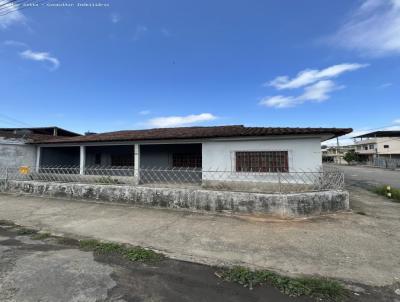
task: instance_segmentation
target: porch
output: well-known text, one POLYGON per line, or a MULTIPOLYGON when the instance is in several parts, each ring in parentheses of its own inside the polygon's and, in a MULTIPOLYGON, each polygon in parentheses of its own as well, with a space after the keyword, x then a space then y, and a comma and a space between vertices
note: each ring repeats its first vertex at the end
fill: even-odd
POLYGON ((202 152, 202 143, 194 144, 151 144, 141 145, 137 144, 117 145, 105 145, 57 146, 39 146, 37 152, 37 165, 35 170, 43 175, 51 174, 55 178, 65 179, 67 176, 80 175, 85 181, 102 182, 141 184, 183 182, 195 184, 201 184, 202 152))

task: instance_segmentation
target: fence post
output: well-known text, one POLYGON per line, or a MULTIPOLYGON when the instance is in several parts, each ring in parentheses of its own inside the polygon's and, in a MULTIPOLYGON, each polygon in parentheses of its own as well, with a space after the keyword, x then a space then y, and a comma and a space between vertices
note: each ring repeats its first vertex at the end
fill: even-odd
POLYGON ((282 193, 281 186, 281 173, 278 169, 278 177, 279 191, 280 195, 282 193))
POLYGON ((345 174, 346 173, 342 172, 342 182, 340 190, 341 188, 342 190, 345 189, 345 174))
POLYGON ((8 185, 8 167, 6 167, 5 172, 5 187, 9 186, 8 185))

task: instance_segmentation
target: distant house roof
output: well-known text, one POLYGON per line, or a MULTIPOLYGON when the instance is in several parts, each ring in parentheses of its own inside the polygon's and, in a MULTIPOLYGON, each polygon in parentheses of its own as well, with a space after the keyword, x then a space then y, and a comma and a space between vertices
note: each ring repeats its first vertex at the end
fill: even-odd
POLYGON ((364 138, 381 137, 400 137, 400 131, 374 131, 376 132, 372 132, 357 136, 353 137, 356 138, 364 138))
POLYGON ((19 133, 17 134, 11 131, 2 131, 0 128, 0 138, 15 140, 19 140, 31 142, 34 142, 42 140, 50 139, 54 137, 53 135, 42 134, 28 133, 29 132, 23 133, 19 133))
POLYGON ((10 132, 16 134, 26 134, 26 133, 42 135, 59 136, 65 137, 80 136, 81 134, 76 133, 59 127, 51 126, 49 127, 32 127, 4 128, 0 128, 1 133, 2 132, 10 132))
POLYGON ((140 130, 128 130, 104 133, 72 137, 57 137, 41 140, 37 142, 49 144, 56 143, 79 143, 102 142, 125 141, 163 140, 182 139, 200 139, 223 138, 231 138, 236 137, 240 138, 251 137, 274 136, 297 135, 317 135, 324 136, 324 140, 350 133, 353 129, 349 128, 287 128, 265 127, 245 127, 242 125, 235 125, 231 126, 192 127, 168 128, 163 128, 140 130))

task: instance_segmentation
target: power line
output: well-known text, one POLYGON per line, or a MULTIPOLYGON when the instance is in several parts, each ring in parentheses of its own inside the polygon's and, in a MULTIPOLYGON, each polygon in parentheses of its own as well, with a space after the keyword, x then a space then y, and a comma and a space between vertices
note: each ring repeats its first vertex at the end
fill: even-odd
MULTIPOLYGON (((17 128, 36 128, 36 130, 37 132, 41 132, 43 134, 48 134, 48 133, 40 129, 37 129, 37 127, 33 126, 33 125, 19 120, 4 114, 0 113, 0 119, 4 120, 2 122, 4 122, 15 127, 16 123, 18 125, 17 128), (21 123, 23 126, 25 127, 21 127, 21 123)), ((25 134, 21 137, 24 138, 26 134, 25 134)), ((8 127, 11 128, 13 127, 8 127)), ((1 131, 1 127, 0 129, 1 131)), ((1 123, 1 120, 0 122, 1 123)))
MULTIPOLYGON (((359 131, 362 132, 368 132, 373 130, 377 130, 385 128, 397 126, 393 124, 389 125, 388 125, 375 128, 365 129, 359 131)), ((339 140, 355 139, 353 138, 355 137, 350 137, 346 138, 339 138, 339 140)), ((390 131, 389 129, 388 131, 390 131)), ((399 126, 400 128, 400 125, 399 126)))
MULTIPOLYGON (((5 118, 6 120, 10 121, 15 124, 22 124, 22 125, 31 127, 32 125, 9 116, 2 113, 0 113, 0 118, 2 117, 3 121, 5 118)), ((11 122, 7 122, 9 123, 11 122)))

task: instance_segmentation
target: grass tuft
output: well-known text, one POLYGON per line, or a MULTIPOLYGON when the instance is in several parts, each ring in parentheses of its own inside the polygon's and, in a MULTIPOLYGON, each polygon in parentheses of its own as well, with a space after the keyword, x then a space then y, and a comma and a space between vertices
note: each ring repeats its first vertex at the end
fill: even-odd
POLYGON ((103 176, 101 177, 100 177, 96 179, 95 180, 96 183, 103 184, 120 184, 120 181, 117 179, 113 178, 110 176, 103 176))
POLYGON ((92 251, 99 254, 106 255, 119 255, 131 261, 148 262, 154 262, 162 260, 164 256, 151 250, 145 249, 139 246, 135 247, 129 247, 118 243, 102 242, 97 240, 91 239, 89 240, 80 240, 80 249, 87 251, 92 251))
POLYGON ((20 235, 32 235, 37 233, 37 230, 32 229, 28 228, 20 228, 17 230, 17 234, 20 235))
POLYGON ((235 267, 230 269, 224 269, 216 275, 220 276, 224 280, 238 283, 251 289, 255 286, 259 286, 263 284, 269 284, 276 288, 283 293, 292 297, 307 296, 326 301, 342 301, 347 295, 347 291, 342 284, 336 281, 325 278, 318 278, 308 277, 294 278, 283 276, 273 272, 264 270, 258 271, 253 271, 244 267, 235 267))
POLYGON ((47 233, 36 233, 38 234, 34 234, 31 238, 34 240, 43 240, 48 238, 51 237, 51 234, 47 233))
POLYGON ((71 238, 67 237, 55 236, 51 236, 54 238, 55 238, 57 243, 59 244, 71 246, 79 246, 79 241, 76 239, 71 238))
POLYGON ((400 189, 396 188, 390 187, 390 190, 387 190, 388 185, 382 185, 384 186, 380 186, 373 189, 372 191, 377 194, 380 195, 384 196, 388 198, 388 193, 391 193, 391 195, 390 199, 395 202, 400 202, 400 189))

